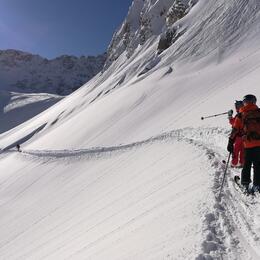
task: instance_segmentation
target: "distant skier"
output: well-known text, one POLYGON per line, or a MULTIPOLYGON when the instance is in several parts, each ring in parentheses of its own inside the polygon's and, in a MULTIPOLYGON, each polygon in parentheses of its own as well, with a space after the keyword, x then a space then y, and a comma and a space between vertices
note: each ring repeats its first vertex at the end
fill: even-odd
POLYGON ((260 192, 260 109, 256 106, 257 98, 253 95, 246 95, 243 100, 244 107, 241 108, 238 117, 236 117, 230 137, 227 149, 229 152, 233 152, 235 139, 241 130, 243 131, 243 142, 245 150, 245 159, 243 168, 241 176, 241 183, 246 193, 256 192, 260 192), (254 167, 254 171, 253 184, 252 189, 249 189, 249 185, 251 182, 251 169, 252 163, 254 167))
MULTIPOLYGON (((244 164, 244 152, 243 139, 242 141, 243 132, 241 128, 240 130, 236 135, 234 142, 234 146, 233 149, 231 167, 233 167, 242 168, 244 164)), ((235 108, 237 113, 233 118, 233 110, 230 110, 228 113, 228 118, 230 123, 233 129, 236 118, 239 116, 239 111, 243 106, 243 101, 235 101, 235 108)))
POLYGON ((21 152, 21 149, 20 144, 17 144, 16 147, 17 151, 20 152, 21 152))

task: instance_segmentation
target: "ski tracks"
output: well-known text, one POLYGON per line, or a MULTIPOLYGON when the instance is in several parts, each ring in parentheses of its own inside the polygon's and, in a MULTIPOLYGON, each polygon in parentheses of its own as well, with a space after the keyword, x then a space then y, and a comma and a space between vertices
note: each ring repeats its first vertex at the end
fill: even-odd
POLYGON ((219 192, 225 166, 222 161, 221 155, 214 150, 210 148, 202 142, 197 140, 191 139, 185 139, 190 143, 201 148, 204 152, 208 159, 211 163, 211 167, 214 169, 214 173, 212 187, 212 191, 214 195, 214 202, 211 209, 206 209, 204 213, 203 230, 205 240, 201 244, 201 252, 195 260, 232 259, 239 259, 231 256, 236 249, 237 240, 233 233, 234 225, 230 222, 225 210, 225 206, 222 200, 219 196, 219 192))
POLYGON ((232 170, 228 171, 228 178, 225 182, 225 188, 221 195, 220 192, 221 182, 224 176, 225 165, 222 161, 223 157, 221 155, 222 149, 219 147, 221 136, 224 140, 226 136, 226 131, 214 129, 198 129, 190 133, 194 137, 186 140, 192 144, 200 147, 204 150, 214 169, 215 173, 212 190, 215 195, 215 202, 212 211, 205 214, 204 225, 204 230, 203 230, 205 238, 201 245, 202 253, 198 256, 196 260, 227 259, 237 260, 238 259, 250 259, 255 260, 260 259, 260 224, 258 220, 260 216, 259 203, 258 204, 259 196, 253 199, 245 196, 239 191, 237 191, 234 184, 232 170), (204 141, 197 140, 198 132, 201 132, 200 136, 208 137, 208 134, 216 134, 212 143, 208 143, 207 138, 200 139, 204 141), (209 146, 213 146, 213 148, 208 148, 209 146))
POLYGON ((212 187, 212 191, 214 195, 214 206, 210 209, 204 205, 203 235, 205 239, 201 243, 201 251, 195 260, 228 259, 234 260, 237 259, 251 259, 253 260, 260 259, 260 223, 258 219, 260 218, 260 210, 258 201, 259 197, 254 199, 253 204, 251 199, 247 198, 237 190, 233 183, 231 170, 228 171, 229 178, 226 180, 224 190, 222 194, 219 193, 225 167, 223 163, 223 144, 225 144, 228 130, 220 128, 186 128, 173 131, 142 141, 130 144, 111 147, 99 147, 90 149, 74 150, 52 151, 27 151, 22 154, 28 158, 37 158, 40 160, 56 160, 91 159, 96 159, 114 156, 145 145, 151 144, 155 142, 168 141, 176 139, 180 142, 184 142, 197 147, 203 151, 209 161, 215 173, 212 177, 213 181, 212 187))

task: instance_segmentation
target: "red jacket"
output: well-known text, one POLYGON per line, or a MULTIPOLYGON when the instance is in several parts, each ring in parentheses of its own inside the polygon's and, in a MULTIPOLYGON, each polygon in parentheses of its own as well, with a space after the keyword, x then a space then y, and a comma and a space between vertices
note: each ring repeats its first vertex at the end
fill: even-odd
MULTIPOLYGON (((240 120, 241 114, 238 112, 235 116, 235 117, 230 118, 229 121, 233 129, 235 127, 235 123, 237 119, 240 120)), ((235 135, 234 139, 237 138, 242 138, 243 134, 243 130, 242 128, 240 129, 241 128, 237 129, 239 131, 236 131, 236 135, 235 135)))
POLYGON ((229 120, 229 122, 233 128, 233 126, 235 121, 236 115, 235 117, 231 117, 229 120))
MULTIPOLYGON (((239 112, 240 112, 241 116, 237 116, 233 125, 233 129, 230 138, 233 139, 237 136, 239 132, 242 132, 244 127, 242 119, 243 115, 249 111, 256 110, 258 109, 257 105, 253 104, 249 104, 241 108, 239 112)), ((245 135, 244 134, 243 139, 244 147, 247 148, 260 147, 260 140, 250 140, 250 141, 246 139, 245 135)))

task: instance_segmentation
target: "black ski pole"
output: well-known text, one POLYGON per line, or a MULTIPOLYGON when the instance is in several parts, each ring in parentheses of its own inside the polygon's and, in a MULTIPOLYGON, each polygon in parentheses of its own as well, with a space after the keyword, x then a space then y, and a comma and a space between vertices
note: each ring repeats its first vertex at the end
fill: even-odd
POLYGON ((228 114, 230 112, 227 112, 223 113, 210 116, 205 117, 201 117, 201 120, 204 120, 209 118, 218 117, 219 116, 228 114))
POLYGON ((228 157, 228 161, 227 161, 225 169, 223 178, 219 194, 219 198, 221 194, 223 189, 226 177, 226 175, 228 168, 232 153, 230 152, 228 157))

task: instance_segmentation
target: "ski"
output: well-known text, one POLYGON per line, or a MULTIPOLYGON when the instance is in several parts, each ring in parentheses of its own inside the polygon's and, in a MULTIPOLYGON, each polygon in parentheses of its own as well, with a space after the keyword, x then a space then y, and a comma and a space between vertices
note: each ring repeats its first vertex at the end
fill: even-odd
POLYGON ((240 177, 236 175, 235 177, 234 175, 234 182, 241 192, 242 194, 248 197, 249 196, 255 197, 255 194, 252 189, 249 188, 248 190, 244 189, 246 188, 242 186, 244 185, 241 185, 240 181, 240 177))

